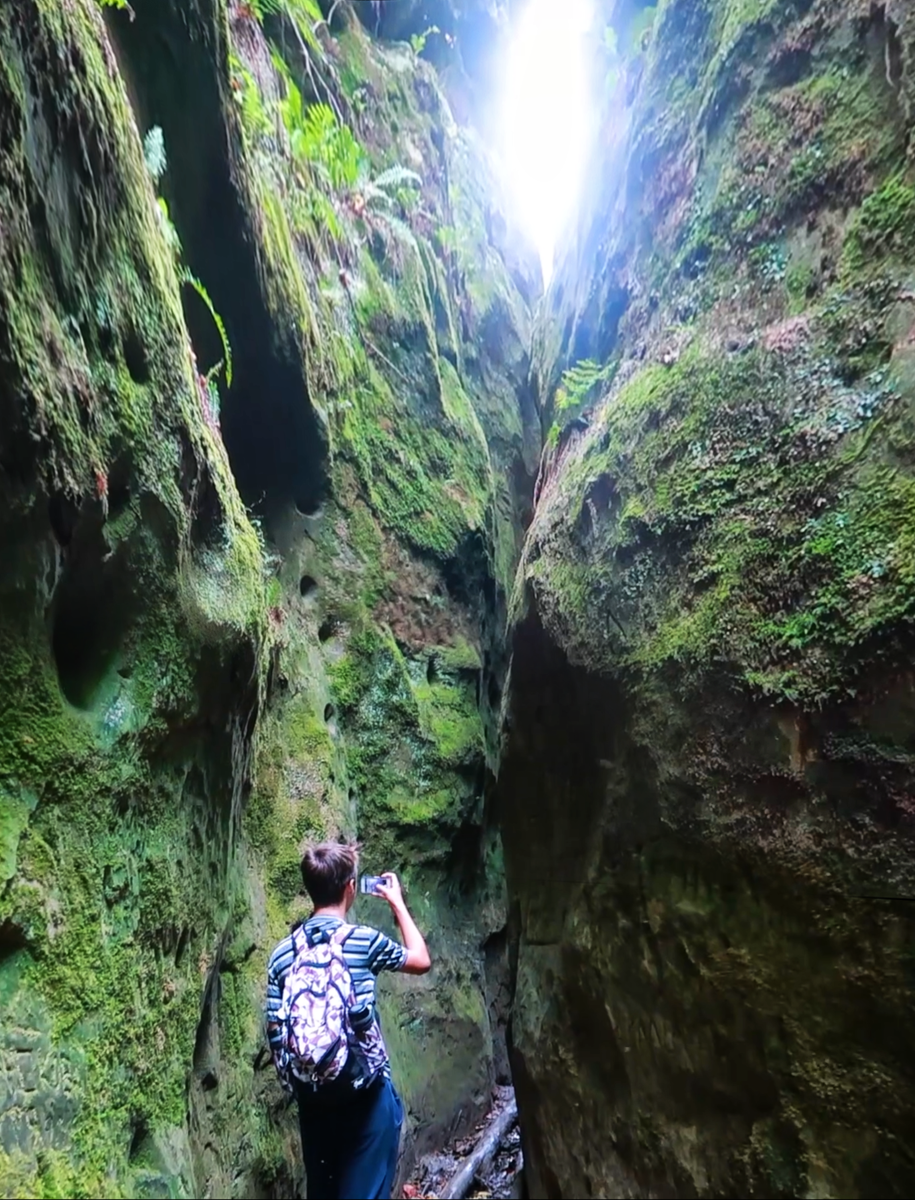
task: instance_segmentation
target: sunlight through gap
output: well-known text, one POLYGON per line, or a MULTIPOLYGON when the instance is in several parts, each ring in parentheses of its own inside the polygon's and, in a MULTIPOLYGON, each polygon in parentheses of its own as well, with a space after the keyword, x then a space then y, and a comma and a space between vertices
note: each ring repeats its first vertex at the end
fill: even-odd
POLYGON ((593 109, 585 41, 594 19, 593 0, 530 0, 518 22, 510 45, 501 104, 501 149, 509 194, 520 220, 538 249, 545 285, 551 279, 556 242, 576 208, 589 147, 593 109))

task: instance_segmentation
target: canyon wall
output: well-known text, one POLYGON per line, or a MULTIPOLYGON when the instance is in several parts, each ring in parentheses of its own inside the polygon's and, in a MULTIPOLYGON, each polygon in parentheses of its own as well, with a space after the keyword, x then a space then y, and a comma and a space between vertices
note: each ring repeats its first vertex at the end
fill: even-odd
POLYGON ((606 87, 584 218, 565 246, 536 358, 549 434, 534 517, 513 600, 512 665, 505 707, 499 793, 517 966, 510 1038, 532 1196, 908 1196, 915 1182, 910 1126, 915 1096, 915 924, 913 615, 915 330, 915 194, 912 165, 915 34, 911 5, 840 0, 662 0, 656 7, 613 5, 600 76, 606 87))
MULTIPOLYGON (((260 1008, 267 954, 304 908, 297 861, 309 837, 359 836, 366 870, 398 869, 436 963, 430 977, 384 983, 384 1022, 414 1138, 408 1154, 474 1121, 507 1071, 503 1034, 508 986, 501 844, 487 802, 504 665, 504 617, 541 445, 528 379, 535 270, 507 239, 483 149, 454 119, 420 44, 378 44, 346 4, 335 5, 331 29, 314 2, 282 5, 144 0, 101 7, 92 0, 25 0, 0 5, 0 527, 5 558, 0 591, 0 996, 0 1171, 6 1195, 294 1195, 302 1182, 297 1130, 266 1056, 260 1008)), ((387 922, 367 897, 357 916, 387 922)))

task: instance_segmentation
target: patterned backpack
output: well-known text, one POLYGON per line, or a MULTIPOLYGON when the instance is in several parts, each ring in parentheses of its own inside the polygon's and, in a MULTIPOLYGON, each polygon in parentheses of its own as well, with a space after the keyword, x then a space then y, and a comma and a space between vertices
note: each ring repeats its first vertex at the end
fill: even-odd
POLYGON ((298 1080, 300 1097, 309 1091, 322 1102, 347 1099, 372 1084, 387 1063, 387 1053, 372 1003, 358 1004, 352 978, 342 947, 352 928, 342 924, 330 933, 325 929, 301 927, 292 933, 295 958, 285 979, 277 1019, 283 1031, 276 1066, 286 1087, 298 1080))

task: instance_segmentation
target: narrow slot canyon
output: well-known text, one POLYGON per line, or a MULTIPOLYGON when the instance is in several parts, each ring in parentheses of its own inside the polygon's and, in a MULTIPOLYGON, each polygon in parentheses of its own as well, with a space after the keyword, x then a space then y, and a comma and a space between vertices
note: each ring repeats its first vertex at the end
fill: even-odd
POLYGON ((13 1197, 318 1197, 306 1174, 297 1108, 274 1067, 269 1021, 273 952, 311 913, 306 850, 321 843, 359 844, 344 919, 394 940, 373 1008, 405 1116, 386 1188, 399 1198, 727 1197, 894 1198, 915 1193, 915 638, 915 8, 906 0, 10 0, 0 0, 0 1079, 0 1194, 13 1197), (393 871, 429 955, 422 959, 381 879, 393 871))

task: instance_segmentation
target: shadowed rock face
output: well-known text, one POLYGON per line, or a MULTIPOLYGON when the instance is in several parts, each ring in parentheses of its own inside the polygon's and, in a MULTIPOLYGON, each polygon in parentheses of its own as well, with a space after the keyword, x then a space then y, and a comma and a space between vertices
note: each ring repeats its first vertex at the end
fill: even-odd
POLYGON ((517 959, 511 1042, 533 1196, 623 1195, 907 1196, 915 1184, 915 1162, 906 1132, 915 1099, 915 1049, 911 1011, 915 933, 911 546, 915 536, 912 331, 915 325, 910 154, 913 30, 906 6, 841 3, 667 3, 650 15, 617 5, 619 60, 607 65, 616 88, 581 227, 570 237, 553 295, 555 326, 538 353, 550 437, 516 595, 499 790, 517 959))

